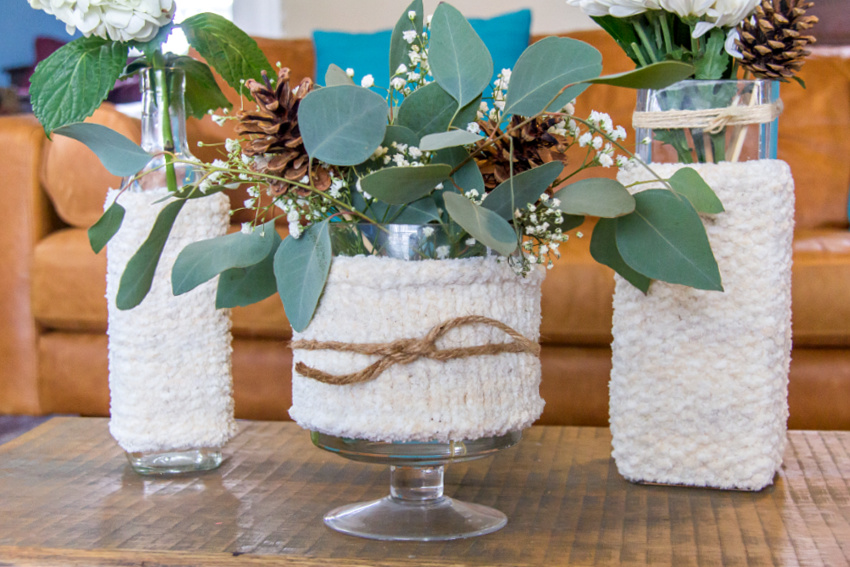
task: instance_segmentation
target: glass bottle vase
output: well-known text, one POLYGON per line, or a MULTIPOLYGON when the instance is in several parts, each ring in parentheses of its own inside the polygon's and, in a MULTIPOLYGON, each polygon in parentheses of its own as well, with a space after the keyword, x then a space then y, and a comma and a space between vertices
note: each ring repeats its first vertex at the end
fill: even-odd
MULTIPOLYGON (((115 306, 123 268, 149 234, 158 214, 170 200, 171 190, 195 182, 198 175, 187 141, 184 102, 185 75, 179 68, 145 69, 142 75, 142 148, 155 157, 133 178, 125 179, 120 201, 126 212, 122 226, 107 248, 107 295, 109 299, 109 353, 111 409, 110 431, 124 450, 132 468, 140 474, 171 474, 217 468, 223 460, 221 448, 235 431, 230 360, 231 345, 229 312, 215 309, 215 280, 177 298, 171 294, 170 269, 182 247, 192 242, 224 234, 229 223, 229 200, 222 194, 186 202, 176 220, 160 259, 150 291, 140 305, 125 311, 115 306)), ((119 191, 110 191, 107 206, 119 196, 119 191)))

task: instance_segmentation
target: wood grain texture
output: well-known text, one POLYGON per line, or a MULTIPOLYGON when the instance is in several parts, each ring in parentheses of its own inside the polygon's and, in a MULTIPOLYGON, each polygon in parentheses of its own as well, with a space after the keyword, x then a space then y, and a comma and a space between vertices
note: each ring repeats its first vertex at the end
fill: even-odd
POLYGON ((132 472, 108 432, 105 419, 57 418, 0 447, 0 565, 293 566, 339 566, 572 565, 850 565, 850 432, 790 432, 785 462, 774 486, 757 493, 633 485, 621 479, 610 456, 610 433, 602 428, 536 427, 527 431, 521 444, 492 458, 448 467, 447 494, 498 508, 509 516, 508 526, 495 534, 448 543, 390 543, 365 540, 335 533, 323 526, 322 515, 337 505, 384 496, 388 489, 388 471, 383 467, 350 462, 311 446, 309 435, 290 422, 242 422, 239 435, 224 449, 228 458, 219 470, 175 479, 144 478, 132 472))

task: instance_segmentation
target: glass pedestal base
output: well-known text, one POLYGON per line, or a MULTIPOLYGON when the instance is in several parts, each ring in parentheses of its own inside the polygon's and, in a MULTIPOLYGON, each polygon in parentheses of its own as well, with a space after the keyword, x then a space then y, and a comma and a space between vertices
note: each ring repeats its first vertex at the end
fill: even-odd
POLYGON ((131 466, 136 473, 143 475, 166 475, 211 470, 217 468, 223 461, 221 449, 217 448, 200 448, 177 451, 137 452, 129 452, 125 453, 131 466))
POLYGON ((513 432, 500 436, 475 440, 444 443, 437 442, 387 443, 341 438, 313 432, 312 439, 316 446, 356 461, 391 465, 390 495, 379 500, 343 506, 328 513, 324 519, 326 525, 339 532, 371 539, 401 541, 443 541, 472 537, 493 532, 507 525, 507 518, 502 512, 482 505, 455 500, 444 495, 444 466, 451 463, 481 458, 516 444, 521 438, 521 432, 513 432))

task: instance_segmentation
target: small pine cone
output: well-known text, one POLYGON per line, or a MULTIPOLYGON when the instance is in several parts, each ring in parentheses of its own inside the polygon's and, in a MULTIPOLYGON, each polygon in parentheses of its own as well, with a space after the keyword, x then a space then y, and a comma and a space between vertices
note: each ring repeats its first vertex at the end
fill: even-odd
MULTIPOLYGON (((509 139, 501 139, 483 149, 476 160, 483 177, 486 191, 489 192, 510 177, 512 161, 514 175, 534 168, 552 161, 559 161, 566 163, 567 159, 565 153, 570 143, 566 137, 556 132, 549 132, 562 120, 557 117, 541 116, 511 133, 510 136, 513 140, 513 154, 511 154, 511 145, 509 139)), ((489 140, 504 135, 497 122, 482 119, 478 123, 489 140)), ((510 122, 510 128, 516 127, 526 119, 515 115, 510 122)), ((479 148, 487 143, 481 140, 479 148)))
MULTIPOLYGON (((309 160, 298 126, 298 109, 300 102, 313 88, 312 80, 305 77, 294 91, 290 87, 290 70, 284 67, 279 70, 276 89, 272 88, 267 76, 263 73, 264 83, 249 79, 246 83, 257 105, 254 111, 241 110, 237 115, 240 122, 236 127, 236 133, 245 136, 242 144, 243 152, 249 156, 264 158, 255 161, 254 167, 258 172, 277 176, 280 180, 268 183, 274 195, 282 195, 293 189, 300 195, 305 196, 310 192, 292 185, 286 181, 301 181, 308 173, 309 160)), ((330 172, 324 165, 314 164, 312 175, 313 182, 317 189, 324 191, 331 185, 330 172)))
POLYGON ((819 19, 815 16, 805 16, 806 10, 814 5, 810 0, 761 0, 751 17, 743 21, 738 28, 739 39, 735 43, 743 57, 742 66, 758 78, 786 81, 794 76, 810 53, 806 47, 817 42, 814 36, 805 34, 819 19))

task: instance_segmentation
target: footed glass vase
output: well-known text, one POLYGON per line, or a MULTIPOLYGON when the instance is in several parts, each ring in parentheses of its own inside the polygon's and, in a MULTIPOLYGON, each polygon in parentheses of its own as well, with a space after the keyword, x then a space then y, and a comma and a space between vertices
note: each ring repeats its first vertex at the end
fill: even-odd
MULTIPOLYGON (((613 306, 612 372, 609 387, 613 456, 621 474, 630 481, 758 491, 771 484, 783 458, 788 412, 787 391, 791 344, 791 268, 794 219, 794 184, 788 164, 776 158, 776 116, 781 108, 774 83, 763 81, 682 81, 662 90, 641 92, 635 117, 639 144, 646 139, 640 154, 658 176, 667 180, 685 168, 693 168, 713 190, 725 209, 721 213, 700 215, 721 275, 723 291, 703 291, 655 280, 645 295, 617 276, 613 306)), ((617 180, 637 191, 664 188, 642 166, 621 169, 617 180)))
POLYGON ((539 346, 540 294, 544 270, 533 270, 523 278, 457 227, 436 225, 358 225, 339 222, 330 224, 333 257, 327 283, 314 317, 307 328, 293 334, 293 404, 289 415, 311 433, 315 445, 354 460, 391 466, 390 496, 375 501, 348 505, 327 513, 326 525, 346 534, 381 540, 433 541, 472 537, 496 531, 508 522, 504 514, 485 506, 452 500, 443 493, 443 467, 450 463, 484 457, 518 443, 522 431, 541 415, 539 346))
POLYGON ((142 171, 124 182, 124 191, 111 190, 107 197, 106 208, 117 199, 126 211, 122 225, 107 247, 107 279, 111 434, 125 451, 131 467, 140 474, 172 474, 217 468, 222 462, 221 448, 235 432, 231 372, 231 345, 229 312, 215 309, 216 279, 176 298, 171 291, 171 268, 179 252, 190 243, 224 234, 229 224, 229 199, 221 194, 203 199, 186 200, 177 213, 169 189, 169 178, 177 190, 194 181, 197 174, 186 139, 183 94, 185 79, 182 70, 168 68, 143 71, 142 147, 154 157, 142 171), (125 270, 156 223, 173 213, 176 217, 146 297, 138 305, 132 291, 140 282, 123 280, 125 270))

